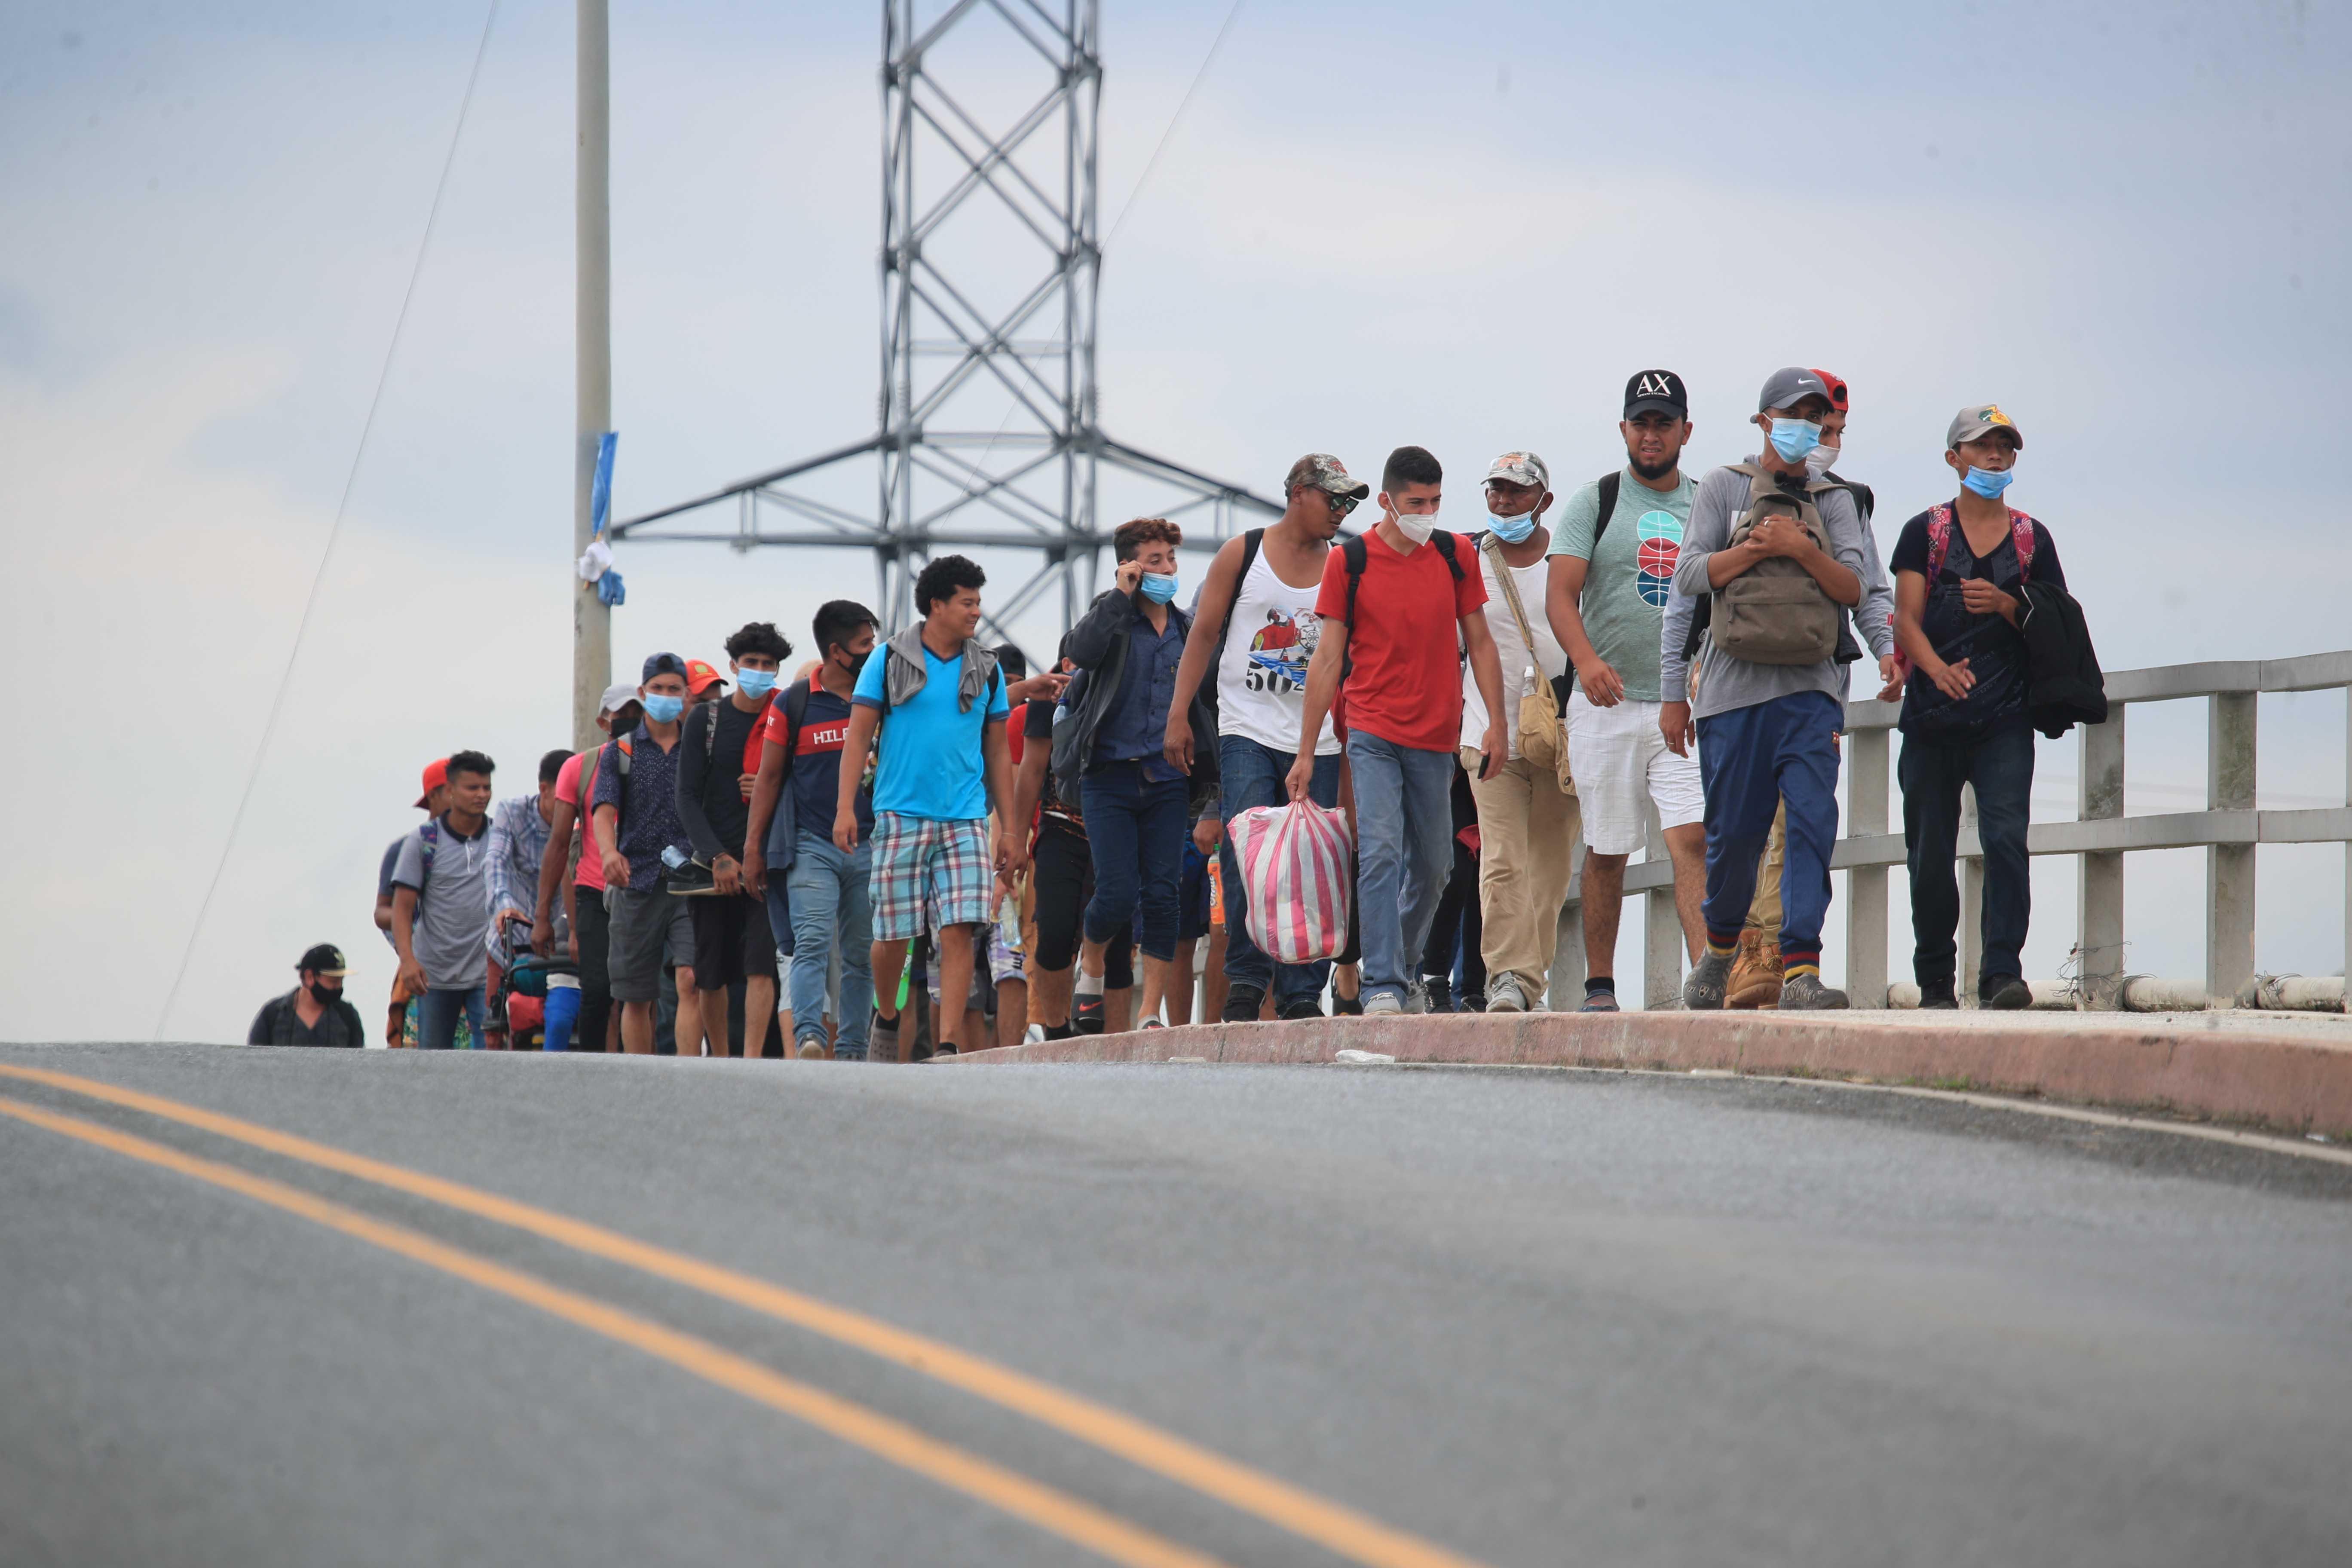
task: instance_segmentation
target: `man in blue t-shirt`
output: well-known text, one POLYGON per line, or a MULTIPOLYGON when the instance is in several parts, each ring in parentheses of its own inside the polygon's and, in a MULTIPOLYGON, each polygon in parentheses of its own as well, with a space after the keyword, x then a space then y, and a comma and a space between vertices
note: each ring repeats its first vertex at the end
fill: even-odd
MULTIPOLYGON (((872 974, 876 1005, 868 1047, 876 1059, 898 1059, 898 982, 911 938, 928 928, 940 965, 941 994, 956 998, 969 994, 973 959, 972 931, 991 919, 994 870, 1012 876, 1027 858, 1024 835, 1007 831, 992 857, 986 818, 992 801, 1002 821, 1012 823, 1013 791, 1004 722, 1010 708, 1005 679, 992 654, 977 640, 984 572, 968 558, 951 554, 929 562, 916 582, 914 598, 921 622, 896 634, 865 663, 851 696, 853 712, 838 765, 832 840, 845 856, 868 837, 857 810, 867 759, 881 731, 871 802, 872 974)), ((938 1054, 953 1054, 963 1018, 943 1015, 938 1054)))
POLYGON ((1964 408, 1948 426, 1946 461, 1961 478, 1958 496, 1906 521, 1890 560, 1895 578, 1895 637, 1914 666, 1898 725, 1905 737, 1898 766, 1915 931, 1914 965, 1923 1008, 1956 1008, 1956 942, 1960 900, 1955 874, 1962 784, 1974 787, 1984 863, 1980 1005, 2006 1009, 2029 1007, 2032 991, 2021 977, 2021 951, 2031 918, 2027 826, 2035 756, 2025 643, 2019 629, 2025 581, 2065 587, 2054 544, 2043 525, 2008 506, 2003 497, 2022 442, 2015 424, 1995 405, 1964 408))
POLYGON ((861 841, 845 852, 831 837, 841 785, 840 758, 853 721, 852 693, 877 642, 877 616, 853 601, 835 600, 820 606, 811 626, 823 660, 819 668, 771 703, 742 854, 743 876, 754 890, 766 890, 772 873, 784 877, 793 941, 789 998, 797 1056, 818 1058, 827 1055, 824 1016, 829 972, 837 942, 841 965, 837 1026, 832 1053, 836 1059, 865 1060, 872 995, 870 881, 874 817, 871 779, 862 780, 856 793, 856 818, 861 841))

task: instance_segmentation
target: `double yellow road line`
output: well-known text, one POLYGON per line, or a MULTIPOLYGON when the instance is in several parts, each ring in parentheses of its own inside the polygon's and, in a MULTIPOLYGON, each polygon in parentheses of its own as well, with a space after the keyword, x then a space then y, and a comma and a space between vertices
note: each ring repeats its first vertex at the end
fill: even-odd
MULTIPOLYGON (((1474 1561, 1229 1458, 1137 1418, 942 1342, 772 1283, 543 1209, 173 1100, 68 1074, 0 1063, 0 1076, 123 1107, 508 1226, 766 1315, 909 1369, 1115 1456, 1370 1568, 1480 1568, 1474 1561)), ((772 1408, 1113 1561, 1137 1568, 1215 1568, 1217 1560, 868 1408, 787 1377, 711 1342, 289 1185, 26 1101, 0 1098, 0 1113, 257 1200, 550 1313, 772 1408)))

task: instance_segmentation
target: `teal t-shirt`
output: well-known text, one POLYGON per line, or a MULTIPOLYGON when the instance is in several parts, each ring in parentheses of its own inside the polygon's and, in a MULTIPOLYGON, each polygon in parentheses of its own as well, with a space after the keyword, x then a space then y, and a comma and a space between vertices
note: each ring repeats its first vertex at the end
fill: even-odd
POLYGON ((1628 468, 1621 473, 1616 505, 1595 555, 1593 536, 1601 505, 1598 481, 1587 483, 1569 497, 1555 528, 1549 555, 1572 554, 1590 563, 1579 609, 1596 654, 1620 675, 1627 700, 1663 701, 1660 666, 1664 618, 1696 486, 1686 473, 1678 473, 1676 488, 1664 492, 1649 488, 1628 468))
POLYGON ((942 661, 925 646, 927 677, 923 688, 903 705, 891 710, 885 700, 888 648, 879 646, 866 660, 853 693, 853 704, 883 710, 872 809, 933 820, 984 819, 988 811, 982 738, 987 721, 1004 719, 1009 712, 1002 668, 992 674, 986 693, 966 711, 959 711, 958 686, 962 668, 961 656, 942 661))

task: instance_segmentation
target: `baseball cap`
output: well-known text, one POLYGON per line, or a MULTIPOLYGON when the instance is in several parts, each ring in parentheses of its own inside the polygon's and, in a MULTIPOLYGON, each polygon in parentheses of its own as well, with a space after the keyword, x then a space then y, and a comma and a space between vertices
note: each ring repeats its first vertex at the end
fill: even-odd
POLYGON ((1826 387, 1832 408, 1841 413, 1848 412, 1850 394, 1847 384, 1834 374, 1816 367, 1811 373, 1822 380, 1826 387))
POLYGON ((2007 428, 2016 440, 2019 450, 2022 450, 2022 437, 2013 420, 1995 404, 1963 408, 1954 418, 1948 430, 1947 449, 1955 448, 1963 442, 1979 439, 1992 428, 2007 428))
POLYGON ((1776 371, 1768 380, 1759 397, 1759 411, 1776 408, 1789 409, 1809 395, 1819 396, 1834 406, 1843 406, 1832 396, 1821 374, 1805 368, 1791 366, 1776 371))
POLYGON ((698 695, 715 682, 724 684, 724 679, 711 664, 700 659, 690 659, 686 662, 686 674, 690 692, 698 695))
POLYGON ((308 948, 298 962, 297 971, 312 971, 325 976, 342 977, 348 973, 344 953, 333 944, 321 942, 308 948))
POLYGON ((1286 478, 1286 491, 1302 485, 1317 488, 1335 496, 1365 499, 1370 494, 1370 485, 1350 478, 1340 459, 1329 454, 1311 453, 1294 463, 1286 478))
POLYGON ((641 682, 648 682, 657 675, 672 673, 686 677, 689 676, 688 662, 672 653, 657 653, 647 658, 642 667, 641 682))
POLYGON ((417 809, 427 809, 430 793, 446 784, 448 759, 445 757, 428 764, 422 774, 422 792, 418 800, 415 803, 417 809))
POLYGON ((1678 417, 1687 417, 1688 408, 1686 390, 1680 377, 1668 371, 1653 369, 1642 372, 1630 378, 1626 387, 1623 414, 1628 419, 1641 413, 1656 411, 1669 413, 1678 417))
POLYGON ((1486 477, 1487 481, 1501 479, 1514 484, 1532 486, 1541 489, 1549 489, 1549 468, 1540 457, 1530 451, 1507 452, 1495 459, 1486 477))
POLYGON ((637 687, 623 682, 608 686, 600 699, 599 715, 609 715, 617 711, 626 704, 639 700, 637 687))

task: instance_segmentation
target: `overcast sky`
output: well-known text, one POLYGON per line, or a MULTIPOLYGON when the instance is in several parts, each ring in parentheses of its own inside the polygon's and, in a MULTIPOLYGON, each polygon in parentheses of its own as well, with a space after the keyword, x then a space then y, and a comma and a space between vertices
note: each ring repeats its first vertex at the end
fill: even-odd
MULTIPOLYGON (((1687 377, 1699 467, 1744 456, 1757 387, 1780 363, 1830 366, 1855 387, 1845 470, 1875 485, 1883 549, 1907 516, 1947 495, 1940 433, 1958 406, 1998 400, 2029 437, 2012 499, 2051 526, 2108 668, 2315 652, 2352 644, 2340 456, 2348 402, 2352 20, 2340 4, 1954 4, 1787 13, 1750 6, 1406 5, 1249 0, 1131 212, 1126 204, 1229 8, 1227 2, 1104 5, 1103 212, 1128 215, 1102 273, 1102 423, 1119 438, 1272 494, 1292 458, 1327 448, 1363 471, 1409 440, 1447 463, 1455 527, 1475 526, 1475 481, 1496 451, 1530 445, 1568 481, 1610 468, 1624 378, 1654 364, 1687 377)), ((18 4, 0 13, 0 635, 27 700, 7 791, 21 888, 0 918, 11 1038, 144 1038, 155 1033, 289 653, 401 306, 486 13, 482 4, 18 4)), ((408 824, 420 764, 462 745, 488 750, 510 795, 567 729, 572 390, 572 8, 560 0, 508 0, 499 10, 439 222, 271 745, 164 1035, 235 1039, 310 941, 341 942, 373 1018, 392 962, 367 919, 379 853, 408 824)), ((613 102, 616 508, 625 516, 870 432, 877 358, 878 7, 615 1, 613 102)), ((772 617, 799 640, 821 598, 873 595, 871 563, 857 554, 623 544, 615 673, 662 646, 709 658, 742 620, 772 617)), ((2263 850, 2262 966, 2329 973, 2342 967, 2343 857, 2335 849, 2263 850)), ((2335 693, 2263 703, 2264 805, 2343 800, 2346 702, 2335 693)), ((2129 967, 2200 974, 2201 851, 2132 858, 2129 967)), ((2202 806, 2202 704, 2132 711, 2131 810, 2202 806)), ((2053 974, 2073 935, 2072 862, 2041 862, 2030 972, 2053 974)), ((2072 815, 2075 740, 2043 745, 2036 816, 2072 815)), ((977 48, 971 95, 987 104, 1011 90, 977 48)), ((1908 953, 1897 873, 1895 968, 1908 953)))

